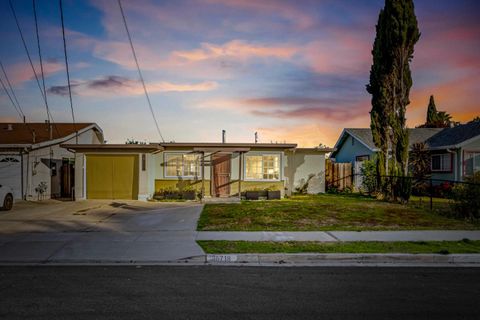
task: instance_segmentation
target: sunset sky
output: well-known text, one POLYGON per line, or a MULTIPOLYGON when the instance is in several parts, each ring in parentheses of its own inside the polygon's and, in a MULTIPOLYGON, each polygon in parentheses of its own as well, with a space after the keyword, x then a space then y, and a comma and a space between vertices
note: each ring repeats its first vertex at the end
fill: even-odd
MULTIPOLYGON (((280 1, 206 0, 176 1, 122 0, 123 6, 158 121, 166 141, 220 141, 222 128, 226 130, 228 142, 253 142, 256 130, 261 142, 280 141, 294 142, 302 146, 313 146, 321 143, 332 146, 344 127, 369 127, 370 97, 366 91, 371 63, 371 51, 378 14, 384 4, 383 0, 280 1)), ((140 84, 117 2, 113 0, 63 0, 75 114, 78 122, 96 122, 102 128, 109 143, 122 143, 128 138, 157 143, 159 138, 140 84)), ((468 121, 480 112, 480 1, 417 0, 415 4, 421 37, 415 48, 415 53, 411 68, 414 81, 407 113, 408 125, 412 127, 424 121, 429 95, 434 94, 438 109, 449 112, 455 121, 468 121)), ((0 5, 0 60, 5 67, 28 121, 45 121, 45 108, 7 1, 1 0, 0 5)), ((72 121, 67 93, 58 1, 37 0, 41 44, 45 65, 48 96, 53 117, 56 122, 72 121)), ((32 0, 14 0, 14 4, 33 60, 39 70, 32 5, 32 0)), ((4 92, 0 88, 0 122, 20 120, 4 92)))

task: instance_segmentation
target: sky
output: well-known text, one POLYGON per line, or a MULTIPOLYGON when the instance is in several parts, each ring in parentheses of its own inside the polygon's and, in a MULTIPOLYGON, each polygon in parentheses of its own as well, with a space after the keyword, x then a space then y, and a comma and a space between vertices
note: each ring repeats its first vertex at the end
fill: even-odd
MULTIPOLYGON (((179 142, 221 142, 221 130, 226 129, 228 142, 254 142, 254 133, 258 132, 259 142, 292 142, 308 148, 321 144, 333 146, 344 127, 369 127, 370 96, 365 90, 372 61, 371 52, 378 14, 385 2, 381 0, 298 0, 294 1, 200 0, 155 1, 151 0, 121 0, 155 114, 164 139, 179 142)), ((148 142, 160 142, 138 75, 117 2, 113 0, 63 0, 67 47, 76 122, 95 122, 102 128, 108 143, 122 143, 129 139, 148 142)), ((424 122, 429 96, 434 95, 438 109, 449 112, 456 121, 465 122, 480 114, 480 1, 416 0, 415 6, 421 37, 416 46, 411 66, 413 82, 407 114, 407 124, 411 128, 424 122)), ((38 23, 48 102, 54 122, 71 122, 58 0, 36 0, 38 23)), ((45 107, 7 0, 0 0, 0 58, 28 121, 37 122, 47 119, 45 107)), ((35 68, 40 72, 40 66, 31 0, 13 0, 14 6, 35 68)), ((5 93, 0 88, 0 122, 21 121, 5 93)))

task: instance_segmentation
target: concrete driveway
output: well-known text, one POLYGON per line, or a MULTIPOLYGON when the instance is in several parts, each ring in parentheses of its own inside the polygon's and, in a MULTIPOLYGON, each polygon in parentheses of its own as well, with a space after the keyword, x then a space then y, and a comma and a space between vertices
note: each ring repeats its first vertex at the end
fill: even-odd
POLYGON ((0 212, 0 262, 7 263, 15 262, 68 263, 109 262, 113 263, 148 262, 166 262, 204 254, 203 250, 195 243, 196 225, 203 206, 197 203, 155 203, 135 201, 92 201, 62 202, 50 200, 39 203, 19 202, 11 212, 0 212))

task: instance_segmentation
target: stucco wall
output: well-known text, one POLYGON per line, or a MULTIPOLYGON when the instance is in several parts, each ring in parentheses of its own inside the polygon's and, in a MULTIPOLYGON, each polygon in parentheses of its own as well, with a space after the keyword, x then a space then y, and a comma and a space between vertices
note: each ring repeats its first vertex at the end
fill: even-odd
POLYGON ((288 182, 286 185, 287 191, 286 189, 287 194, 291 194, 308 182, 307 193, 311 194, 324 193, 325 191, 325 154, 317 151, 304 151, 300 149, 293 152, 286 153, 286 161, 285 172, 288 182))

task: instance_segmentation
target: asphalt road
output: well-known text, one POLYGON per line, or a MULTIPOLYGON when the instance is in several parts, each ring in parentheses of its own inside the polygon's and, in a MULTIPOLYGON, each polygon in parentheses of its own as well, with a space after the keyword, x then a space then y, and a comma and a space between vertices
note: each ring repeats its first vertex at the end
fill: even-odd
POLYGON ((454 268, 312 268, 222 267, 202 266, 178 267, 174 266, 56 267, 49 266, 35 267, 13 267, 0 267, 0 319, 139 319, 349 319, 480 319, 480 269, 454 268))

